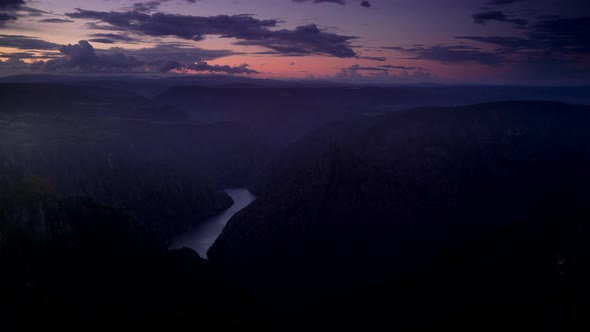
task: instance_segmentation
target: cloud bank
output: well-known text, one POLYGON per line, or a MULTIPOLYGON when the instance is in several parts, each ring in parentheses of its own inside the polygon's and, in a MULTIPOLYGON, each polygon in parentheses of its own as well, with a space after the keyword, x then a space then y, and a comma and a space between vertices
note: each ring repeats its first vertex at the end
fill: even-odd
POLYGON ((270 30, 277 27, 279 22, 273 19, 267 20, 261 20, 248 15, 238 15, 198 16, 157 13, 152 14, 135 11, 123 12, 105 12, 77 9, 76 13, 65 13, 70 18, 76 19, 93 20, 93 28, 100 28, 155 37, 171 36, 188 40, 201 41, 207 36, 219 36, 223 38, 235 38, 237 45, 258 46, 270 49, 279 54, 292 55, 322 55, 343 58, 353 57, 357 55, 348 43, 357 37, 340 35, 320 30, 318 26, 314 24, 299 26, 293 29, 270 30), (106 23, 106 26, 99 26, 95 22, 106 23))
POLYGON ((231 66, 210 65, 206 62, 199 59, 193 63, 182 63, 176 60, 172 55, 170 49, 166 50, 158 48, 130 51, 133 55, 126 55, 122 51, 114 50, 97 53, 89 42, 85 41, 81 41, 76 45, 65 45, 58 49, 65 57, 37 64, 35 69, 40 69, 44 71, 81 71, 94 73, 115 72, 168 72, 172 71, 185 72, 204 72, 223 73, 232 75, 239 74, 256 74, 257 72, 251 69, 245 64, 233 67, 231 66), (142 59, 137 55, 141 55, 142 59))

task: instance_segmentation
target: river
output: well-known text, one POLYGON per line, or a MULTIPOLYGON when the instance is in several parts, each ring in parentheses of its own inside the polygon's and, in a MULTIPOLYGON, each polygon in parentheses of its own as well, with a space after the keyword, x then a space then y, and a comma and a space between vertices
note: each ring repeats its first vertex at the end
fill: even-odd
POLYGON ((234 203, 231 207, 216 215, 210 218, 186 233, 175 238, 169 249, 179 249, 185 247, 195 250, 201 257, 206 258, 207 251, 221 233, 228 221, 238 212, 253 202, 257 198, 246 189, 236 189, 226 190, 226 193, 233 199, 234 203))

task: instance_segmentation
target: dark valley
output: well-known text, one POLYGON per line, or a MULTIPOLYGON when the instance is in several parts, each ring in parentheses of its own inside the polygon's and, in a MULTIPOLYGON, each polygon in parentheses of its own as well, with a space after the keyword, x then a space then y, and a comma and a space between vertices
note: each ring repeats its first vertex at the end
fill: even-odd
POLYGON ((224 0, 94 1, 0 0, 0 321, 5 331, 72 330, 92 331, 162 329, 285 331, 319 330, 402 331, 589 331, 590 325, 590 9, 586 1, 520 0, 441 1, 335 0, 224 0))
MULTIPOLYGON (((127 92, 88 87, 54 86, 52 91, 74 91, 57 99, 30 84, 5 83, 12 96, 40 94, 29 100, 47 100, 48 108, 21 108, 7 104, 2 113, 2 255, 6 265, 3 284, 15 305, 10 308, 21 314, 35 310, 50 317, 60 310, 71 310, 76 317, 143 318, 183 320, 198 312, 206 324, 227 316, 252 326, 296 326, 309 323, 382 324, 393 318, 399 328, 466 327, 496 315, 494 327, 510 322, 526 328, 534 316, 538 327, 582 322, 590 248, 586 244, 588 185, 590 108, 557 102, 511 101, 466 106, 417 108, 365 115, 367 108, 376 113, 383 101, 356 89, 366 108, 339 113, 331 120, 295 110, 282 109, 306 125, 285 121, 282 125, 301 132, 261 130, 265 126, 278 127, 280 118, 259 120, 257 131, 251 128, 256 116, 240 118, 233 107, 212 106, 223 121, 201 121, 201 107, 175 106, 127 92), (208 262, 189 249, 167 250, 169 241, 233 205, 224 188, 247 187, 259 198, 235 214, 211 248, 208 262), (561 316, 545 315, 538 319, 537 312, 562 312, 561 316), (95 108, 110 104, 109 112, 97 114, 95 108)), ((244 89, 231 99, 244 114, 255 114, 260 106, 244 89)), ((349 97, 347 86, 333 91, 349 97)), ((283 88, 294 96, 301 90, 283 88)))

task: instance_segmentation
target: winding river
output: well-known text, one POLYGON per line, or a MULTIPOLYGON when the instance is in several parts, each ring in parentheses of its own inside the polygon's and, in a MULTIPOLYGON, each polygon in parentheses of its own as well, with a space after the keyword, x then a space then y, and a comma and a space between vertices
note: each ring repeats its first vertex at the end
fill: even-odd
POLYGON ((257 198, 246 189, 232 189, 225 192, 233 199, 234 203, 231 207, 217 215, 210 218, 205 221, 198 226, 188 232, 177 237, 171 244, 170 249, 179 249, 185 247, 195 250, 201 257, 206 258, 207 251, 221 233, 226 224, 236 213, 250 204, 257 198))

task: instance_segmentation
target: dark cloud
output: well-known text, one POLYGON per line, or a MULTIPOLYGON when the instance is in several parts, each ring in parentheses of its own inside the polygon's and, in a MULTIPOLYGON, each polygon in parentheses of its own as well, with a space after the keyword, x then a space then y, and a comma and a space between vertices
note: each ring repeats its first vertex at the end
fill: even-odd
POLYGON ((529 39, 517 37, 493 36, 458 36, 457 39, 461 39, 496 45, 507 49, 516 50, 523 50, 528 49, 532 46, 529 39))
POLYGON ((299 56, 306 55, 324 55, 342 58, 348 58, 356 56, 356 54, 349 45, 349 41, 357 37, 339 35, 322 31, 314 24, 310 24, 305 26, 299 26, 292 30, 276 30, 264 32, 264 38, 256 38, 241 40, 235 43, 236 45, 259 46, 268 48, 285 55, 299 56))
POLYGON ((361 66, 358 64, 354 64, 356 65, 352 65, 345 69, 351 70, 364 71, 388 71, 388 69, 380 66, 381 67, 375 67, 361 66))
MULTIPOLYGON (((208 50, 192 47, 183 47, 177 44, 164 44, 151 48, 134 49, 112 48, 108 50, 97 50, 87 41, 81 41, 77 44, 62 46, 27 36, 11 35, 0 35, 0 47, 6 47, 24 50, 34 50, 34 52, 13 52, 9 54, 0 53, 0 57, 5 57, 13 59, 52 59, 45 62, 39 61, 26 68, 38 71, 59 72, 77 72, 98 73, 117 72, 134 73, 178 71, 183 72, 204 72, 234 74, 257 74, 245 64, 237 66, 217 65, 210 65, 206 61, 240 53, 227 50, 208 50)), ((93 34, 98 39, 103 38, 107 39, 130 40, 126 35, 104 33, 106 34, 93 34)), ((5 64, 2 69, 8 68, 5 64)))
POLYGON ((24 4, 24 0, 0 0, 0 28, 4 27, 8 22, 16 21, 18 18, 15 12, 24 4))
POLYGON ((505 79, 524 79, 530 81, 580 79, 585 80, 590 70, 590 16, 576 17, 538 16, 536 20, 525 27, 519 27, 522 37, 506 36, 460 36, 455 38, 493 45, 495 49, 487 53, 493 57, 499 57, 512 64, 510 74, 505 79))
MULTIPOLYGON (((332 3, 340 5, 345 5, 348 3, 344 0, 291 0, 292 2, 301 3, 310 2, 318 4, 319 3, 332 3)), ((360 4, 361 6, 367 8, 371 7, 371 6, 370 2, 365 0, 366 1, 361 1, 360 4)))
POLYGON ((143 12, 150 12, 157 9, 161 4, 161 1, 148 1, 144 2, 140 2, 134 3, 132 8, 134 11, 143 12))
POLYGON ((0 0, 0 28, 6 27, 6 23, 16 21, 20 17, 24 16, 35 17, 41 16, 48 13, 41 10, 26 6, 25 1, 21 0, 0 0))
POLYGON ((114 51, 122 53, 126 55, 137 57, 146 61, 173 61, 183 63, 192 63, 213 60, 232 55, 241 54, 236 52, 228 50, 209 50, 193 47, 180 47, 173 45, 164 44, 153 48, 131 49, 114 48, 108 51, 114 51))
POLYGON ((233 75, 238 74, 257 74, 258 72, 254 70, 248 68, 248 64, 244 64, 237 66, 233 67, 226 65, 211 65, 204 62, 199 62, 197 63, 188 65, 184 65, 176 69, 201 72, 224 73, 233 75))
POLYGON ((486 36, 461 36, 456 38, 491 44, 501 47, 503 52, 508 53, 522 53, 528 56, 544 56, 558 54, 565 55, 590 54, 590 17, 568 18, 553 17, 551 18, 541 19, 524 29, 524 37, 486 36))
MULTIPOLYGON (((538 16, 532 21, 525 25, 519 25, 514 28, 519 30, 518 36, 499 36, 495 35, 487 36, 459 36, 455 38, 467 41, 488 44, 484 49, 465 44, 455 45, 432 46, 416 45, 403 47, 399 46, 384 47, 382 48, 409 54, 411 59, 429 60, 445 63, 452 63, 473 62, 493 66, 509 64, 510 68, 504 71, 498 71, 498 77, 507 80, 520 80, 528 82, 537 81, 551 81, 562 82, 576 80, 586 80, 590 71, 590 16, 576 17, 562 17, 554 16, 538 16)), ((500 12, 491 12, 491 14, 478 17, 484 22, 491 20, 512 23, 518 23, 500 12)), ((403 70, 407 68, 398 68, 403 70)))
MULTIPOLYGON (((134 3, 132 7, 128 9, 130 9, 134 11, 143 12, 147 13, 152 12, 158 9, 164 2, 169 2, 173 0, 149 0, 151 1, 138 2, 134 3)), ((191 3, 195 3, 199 0, 185 0, 186 2, 191 3)))
POLYGON ((374 61, 378 61, 382 62, 387 60, 388 59, 384 57, 368 56, 360 56, 357 58, 362 59, 374 61))
POLYGON ((49 19, 44 19, 39 21, 39 22, 46 23, 71 23, 75 21, 65 19, 51 18, 47 18, 49 19))
POLYGON ((297 27, 293 30, 284 29, 280 30, 270 30, 278 25, 278 20, 260 20, 248 15, 223 15, 204 17, 184 15, 177 15, 160 13, 150 14, 138 12, 102 12, 77 9, 77 12, 65 14, 71 18, 95 20, 109 25, 103 28, 138 33, 156 37, 171 36, 192 40, 202 40, 207 35, 218 35, 222 37, 238 39, 237 45, 261 46, 282 54, 297 55, 325 55, 345 58, 357 56, 348 43, 356 37, 340 35, 322 31, 314 24, 297 27))
POLYGON ((388 65, 382 65, 378 67, 390 69, 409 70, 426 70, 425 68, 412 66, 406 66, 388 65))
POLYGON ((104 33, 95 33, 97 34, 92 34, 89 36, 93 37, 88 41, 109 44, 114 44, 118 42, 129 43, 134 43, 138 41, 138 40, 129 36, 124 34, 104 33))
POLYGON ((346 4, 344 0, 291 0, 294 2, 301 3, 305 2, 322 3, 333 3, 341 5, 345 5, 346 4))
POLYGON ((552 52, 561 53, 590 53, 590 16, 585 17, 571 18, 556 18, 542 19, 534 23, 530 29, 525 33, 531 42, 539 48, 543 48, 552 52))
POLYGON ((25 1, 23 0, 0 0, 0 10, 14 9, 18 9, 21 6, 25 4, 25 1))
POLYGON ((496 21, 501 22, 512 23, 518 25, 525 25, 529 22, 527 20, 520 18, 512 18, 500 11, 488 11, 486 12, 478 13, 473 16, 474 21, 479 24, 485 24, 490 21, 496 21))
POLYGON ((391 73, 388 68, 378 67, 364 67, 357 64, 346 68, 342 68, 338 74, 333 78, 339 80, 371 83, 414 83, 428 81, 432 81, 434 77, 429 72, 421 70, 404 70, 395 75, 391 73))
POLYGON ((485 52, 478 48, 466 45, 455 45, 447 46, 440 45, 436 46, 419 46, 406 48, 404 47, 388 47, 386 48, 410 54, 412 55, 411 59, 428 60, 444 63, 456 63, 469 62, 478 63, 491 66, 496 66, 502 64, 507 60, 499 54, 490 52, 485 52))
POLYGON ((8 22, 17 20, 17 17, 14 15, 8 13, 4 13, 0 12, 0 27, 2 27, 8 22))
POLYGON ((143 65, 141 61, 134 57, 127 56, 121 53, 103 54, 97 54, 91 44, 86 41, 80 41, 78 44, 72 45, 71 44, 60 47, 59 50, 64 56, 63 58, 52 60, 45 63, 45 70, 50 71, 58 71, 64 69, 76 71, 103 72, 106 71, 127 71, 131 69, 139 67, 143 65))
POLYGON ((27 14, 22 16, 37 17, 42 16, 46 14, 48 14, 48 12, 34 8, 26 6, 21 6, 18 10, 27 14))
POLYGON ((522 1, 523 0, 491 0, 486 3, 488 5, 506 5, 522 1))
POLYGON ((58 58, 62 56, 58 53, 49 51, 28 51, 24 52, 9 52, 11 53, 4 52, 0 52, 0 58, 19 59, 45 59, 58 58))
POLYGON ((59 51, 63 57, 50 60, 45 62, 41 61, 31 64, 30 69, 35 71, 58 72, 114 73, 131 73, 164 72, 176 71, 181 72, 199 72, 222 73, 233 75, 236 74, 256 74, 257 72, 249 68, 247 64, 244 64, 234 67, 226 65, 211 65, 204 61, 200 61, 193 63, 181 63, 170 58, 154 56, 155 53, 150 54, 150 49, 138 50, 128 50, 129 53, 141 54, 143 56, 125 55, 125 50, 117 49, 97 51, 88 41, 81 41, 77 44, 60 46, 59 51))
POLYGON ((110 28, 140 33, 151 36, 174 36, 186 39, 197 40, 202 40, 205 35, 220 35, 225 37, 246 38, 262 38, 261 34, 268 32, 268 27, 274 27, 278 24, 278 20, 258 20, 249 15, 222 15, 205 17, 185 15, 180 15, 159 13, 151 14, 136 12, 102 12, 77 9, 77 12, 65 14, 72 18, 96 20, 109 24, 110 28))
POLYGON ((90 41, 90 42, 106 44, 116 44, 117 42, 116 40, 105 38, 93 38, 88 40, 90 41))
POLYGON ((180 62, 186 62, 205 61, 217 59, 232 55, 242 54, 240 53, 228 50, 208 50, 196 47, 179 47, 172 45, 162 45, 152 48, 145 48, 137 50, 129 50, 125 53, 136 56, 154 59, 171 59, 180 62))
POLYGON ((41 40, 35 37, 24 36, 20 35, 0 35, 0 47, 5 47, 21 49, 30 50, 51 50, 58 49, 59 45, 57 44, 41 40))
POLYGON ((29 70, 29 65, 22 61, 16 58, 10 58, 6 61, 4 61, 0 60, 0 73, 2 73, 2 75, 10 75, 19 74, 21 73, 29 70))

